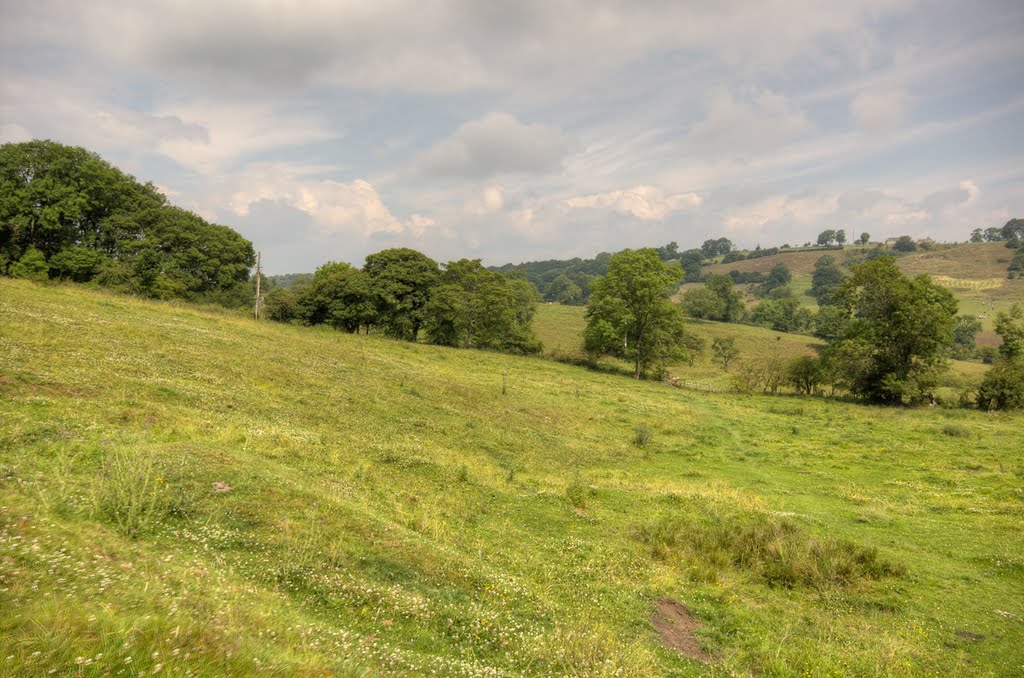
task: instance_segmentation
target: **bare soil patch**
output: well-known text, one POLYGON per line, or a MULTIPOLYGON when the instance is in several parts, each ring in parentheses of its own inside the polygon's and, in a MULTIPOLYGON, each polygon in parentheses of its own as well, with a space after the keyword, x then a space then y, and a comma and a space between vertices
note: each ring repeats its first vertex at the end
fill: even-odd
POLYGON ((681 604, 669 599, 659 599, 656 603, 655 611, 652 613, 651 620, 659 634, 662 644, 667 647, 673 649, 690 658, 705 662, 711 661, 712 657, 702 649, 693 632, 702 627, 697 619, 681 604))

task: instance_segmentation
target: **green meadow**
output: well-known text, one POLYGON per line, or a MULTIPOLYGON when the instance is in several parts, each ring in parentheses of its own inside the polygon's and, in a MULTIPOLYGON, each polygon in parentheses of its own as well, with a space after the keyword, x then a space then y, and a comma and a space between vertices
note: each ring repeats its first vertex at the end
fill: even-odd
MULTIPOLYGON (((147 675, 412 676, 620 675, 625 676, 1007 676, 1024 674, 1024 448, 1021 416, 954 409, 886 409, 815 397, 739 395, 676 388, 548 359, 444 348, 268 323, 225 311, 146 301, 80 288, 0 279, 0 676, 129 676, 147 675)), ((746 328, 692 323, 697 332, 738 332, 742 351, 811 351, 813 340, 746 328)), ((571 352, 580 309, 542 306, 537 328, 550 349, 571 352)))

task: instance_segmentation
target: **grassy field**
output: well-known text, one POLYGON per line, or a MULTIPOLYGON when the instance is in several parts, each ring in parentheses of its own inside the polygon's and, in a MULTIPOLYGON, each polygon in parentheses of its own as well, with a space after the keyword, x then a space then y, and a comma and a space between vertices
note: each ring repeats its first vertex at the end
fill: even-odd
POLYGON ((540 359, 447 349, 252 321, 238 316, 87 291, 0 279, 0 675, 536 675, 1008 676, 1024 673, 1024 454, 1020 417, 967 411, 877 409, 823 399, 695 393, 540 359), (666 631, 666 616, 687 622, 666 631))
MULTIPOLYGON (((936 283, 949 289, 960 302, 960 312, 978 317, 982 322, 983 328, 976 340, 980 346, 996 346, 999 340, 994 331, 994 318, 997 313, 1008 310, 1013 303, 1024 303, 1024 278, 1008 280, 1007 269, 1014 253, 1001 242, 990 243, 964 243, 953 245, 941 245, 932 250, 900 255, 897 259, 898 266, 907 275, 929 274, 936 283)), ((864 253, 865 247, 848 245, 844 250, 806 251, 781 252, 775 255, 755 259, 708 266, 703 269, 706 273, 725 274, 732 270, 768 273, 775 264, 784 263, 789 267, 793 276, 791 287, 804 306, 814 309, 817 303, 804 293, 810 289, 814 264, 825 253, 835 258, 838 265, 844 267, 864 253)), ((746 294, 746 302, 749 308, 758 302, 751 294, 753 286, 741 286, 746 294)))

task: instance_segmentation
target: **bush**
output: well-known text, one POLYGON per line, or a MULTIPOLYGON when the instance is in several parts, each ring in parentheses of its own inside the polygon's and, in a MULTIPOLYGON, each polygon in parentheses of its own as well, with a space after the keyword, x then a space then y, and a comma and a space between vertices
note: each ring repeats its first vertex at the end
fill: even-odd
POLYGON ((1018 356, 1013 358, 1005 358, 998 360, 986 374, 978 389, 977 398, 977 406, 983 410, 1003 410, 1024 409, 1024 357, 1018 356))
POLYGON ((633 442, 636 447, 643 448, 650 444, 653 438, 653 431, 645 424, 640 424, 635 427, 633 442))
POLYGON ((967 438, 971 436, 970 429, 962 425, 956 424, 948 424, 942 427, 942 433, 950 437, 967 438))
POLYGON ((32 280, 38 282, 42 282, 47 280, 49 276, 49 267, 43 253, 33 247, 29 247, 16 262, 10 265, 10 274, 12 277, 32 280))
POLYGON ((94 511, 110 522, 127 537, 134 538, 151 530, 164 519, 187 515, 190 511, 193 497, 173 480, 172 469, 158 462, 150 453, 130 450, 110 453, 104 459, 93 496, 94 511))
POLYGON ((850 586, 866 580, 876 580, 904 574, 904 567, 881 558, 875 548, 860 546, 850 541, 829 537, 821 538, 809 533, 795 522, 759 514, 728 516, 711 514, 711 516, 675 518, 641 529, 639 539, 649 546, 654 557, 664 561, 680 560, 699 571, 733 569, 750 572, 769 586, 787 588, 804 587, 822 589, 834 586, 850 586))

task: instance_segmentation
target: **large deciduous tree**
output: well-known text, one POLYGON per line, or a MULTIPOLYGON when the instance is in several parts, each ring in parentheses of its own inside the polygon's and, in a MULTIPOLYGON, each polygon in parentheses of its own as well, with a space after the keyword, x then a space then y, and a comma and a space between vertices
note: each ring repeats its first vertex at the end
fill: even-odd
POLYGON ((417 251, 406 247, 384 250, 367 256, 363 272, 368 276, 375 298, 377 321, 387 335, 415 342, 425 319, 425 309, 433 287, 438 283, 440 272, 437 262, 417 251))
POLYGON ((669 298, 677 290, 684 273, 677 262, 663 262, 653 248, 635 250, 624 250, 612 256, 606 275, 591 282, 592 295, 586 311, 587 326, 584 331, 585 349, 592 355, 611 355, 621 357, 633 363, 635 378, 643 378, 651 367, 681 356, 685 353, 682 312, 669 298))
POLYGON ((851 275, 844 279, 835 293, 836 302, 849 316, 841 340, 828 348, 837 356, 856 356, 846 367, 848 386, 853 393, 873 402, 896 404, 921 400, 935 384, 939 373, 946 365, 945 357, 953 340, 957 303, 949 291, 935 284, 925 274, 911 279, 901 273, 892 258, 885 257, 851 266, 851 275))

